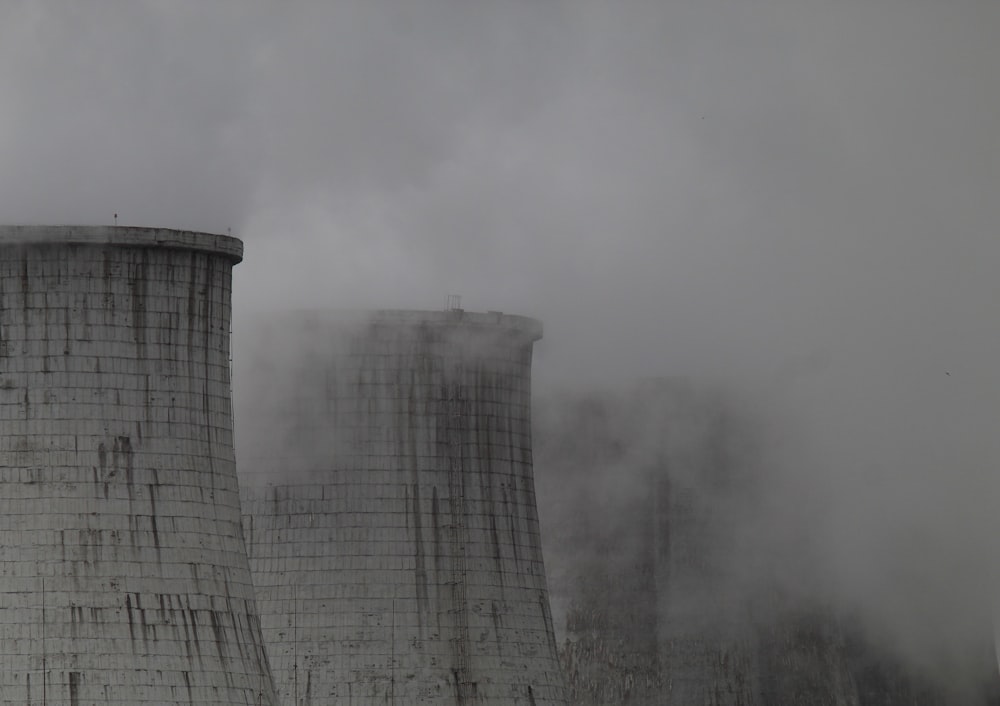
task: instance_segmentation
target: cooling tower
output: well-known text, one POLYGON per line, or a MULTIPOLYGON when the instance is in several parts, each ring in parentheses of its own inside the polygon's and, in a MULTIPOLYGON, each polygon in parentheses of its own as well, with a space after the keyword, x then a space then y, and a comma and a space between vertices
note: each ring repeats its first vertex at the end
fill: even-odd
POLYGON ((752 462, 756 425, 746 410, 720 391, 667 380, 646 380, 634 388, 566 394, 543 399, 536 407, 536 464, 539 469, 539 508, 544 518, 554 616, 571 699, 578 706, 999 706, 1000 688, 989 616, 983 615, 984 641, 966 654, 938 653, 938 661, 915 658, 884 638, 853 611, 780 575, 791 567, 754 537, 753 508, 761 494, 775 488, 752 462))
POLYGON ((287 704, 564 704, 564 689, 556 653, 540 544, 531 455, 530 370, 533 342, 541 337, 541 324, 528 318, 454 311, 292 316, 255 329, 255 346, 245 366, 237 359, 240 409, 248 415, 240 430, 245 530, 265 636, 279 689, 287 704))
POLYGON ((116 227, 0 227, 0 634, 0 701, 9 704, 277 704, 263 647, 242 535, 232 439, 229 358, 231 267, 241 259, 242 243, 228 237, 177 231, 116 227))
POLYGON ((539 491, 554 565, 550 564, 557 619, 567 638, 560 645, 572 699, 580 706, 632 705, 637 706, 754 706, 763 703, 753 697, 757 679, 749 619, 732 566, 732 539, 737 523, 731 499, 745 497, 726 450, 735 444, 727 409, 718 395, 683 382, 653 379, 631 388, 554 397, 543 401, 538 421, 538 467, 545 469, 539 491))

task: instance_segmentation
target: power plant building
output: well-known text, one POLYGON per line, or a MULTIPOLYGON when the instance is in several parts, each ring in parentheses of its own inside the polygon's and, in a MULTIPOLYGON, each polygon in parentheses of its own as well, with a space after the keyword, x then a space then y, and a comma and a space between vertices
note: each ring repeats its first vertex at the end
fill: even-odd
POLYGON ((533 343, 542 336, 539 322, 522 317, 451 310, 435 312, 395 311, 282 315, 254 328, 255 347, 235 363, 241 407, 248 414, 238 425, 245 531, 264 632, 280 694, 287 704, 566 704, 563 681, 558 661, 541 550, 532 465, 530 369, 533 343))
POLYGON ((0 227, 0 702, 19 705, 148 704, 276 704, 243 542, 232 433, 229 348, 232 266, 242 258, 242 243, 234 238, 179 231, 117 227, 0 227))

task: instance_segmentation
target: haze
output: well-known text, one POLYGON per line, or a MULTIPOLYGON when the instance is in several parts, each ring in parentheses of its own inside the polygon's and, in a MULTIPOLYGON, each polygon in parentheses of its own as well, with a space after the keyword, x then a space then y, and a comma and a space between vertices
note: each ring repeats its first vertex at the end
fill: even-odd
POLYGON ((534 368, 539 390, 623 385, 643 376, 685 377, 725 385, 767 427, 765 456, 774 484, 770 530, 779 536, 808 531, 822 549, 822 589, 862 611, 904 644, 960 644, 980 627, 998 557, 1000 282, 994 271, 1000 259, 1000 4, 992 0, 667 0, 663 2, 241 2, 7 2, 0 9, 0 219, 7 223, 112 223, 228 232, 245 239, 246 259, 235 273, 236 357, 253 335, 240 324, 250 312, 291 308, 441 308, 446 293, 461 293, 464 308, 534 315, 547 325, 534 368))

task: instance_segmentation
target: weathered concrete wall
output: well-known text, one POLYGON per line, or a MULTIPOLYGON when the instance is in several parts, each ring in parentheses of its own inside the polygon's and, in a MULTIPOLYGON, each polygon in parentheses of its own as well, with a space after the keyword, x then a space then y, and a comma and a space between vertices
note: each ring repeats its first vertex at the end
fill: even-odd
POLYGON ((242 536, 232 437, 229 360, 231 266, 241 258, 241 242, 220 236, 134 228, 0 227, 0 702, 14 704, 275 704, 274 692, 264 651, 242 536))
POLYGON ((389 312, 291 317, 256 330, 257 347, 235 366, 245 418, 239 426, 246 534, 265 635, 281 694, 289 704, 563 704, 565 695, 553 637, 534 495, 530 418, 530 367, 533 341, 542 335, 539 323, 518 317, 454 312, 389 312))

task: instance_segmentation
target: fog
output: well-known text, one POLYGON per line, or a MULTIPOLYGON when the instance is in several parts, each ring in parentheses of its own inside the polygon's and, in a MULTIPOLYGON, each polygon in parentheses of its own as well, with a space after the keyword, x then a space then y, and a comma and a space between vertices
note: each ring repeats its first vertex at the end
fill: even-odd
POLYGON ((618 3, 574 2, 122 2, 78 4, 12 1, 0 10, 0 222, 13 223, 117 223, 229 232, 245 240, 247 257, 234 274, 235 357, 252 344, 249 313, 290 308, 440 308, 447 293, 460 293, 464 308, 533 315, 547 326, 534 365, 537 393, 630 385, 645 375, 684 378, 726 389, 760 428, 760 465, 769 484, 757 519, 774 538, 809 537, 809 579, 824 596, 855 610, 903 650, 925 657, 937 650, 960 650, 979 635, 996 594, 1000 388, 997 383, 1000 189, 1000 5, 993 0, 843 0, 714 0, 618 3))

